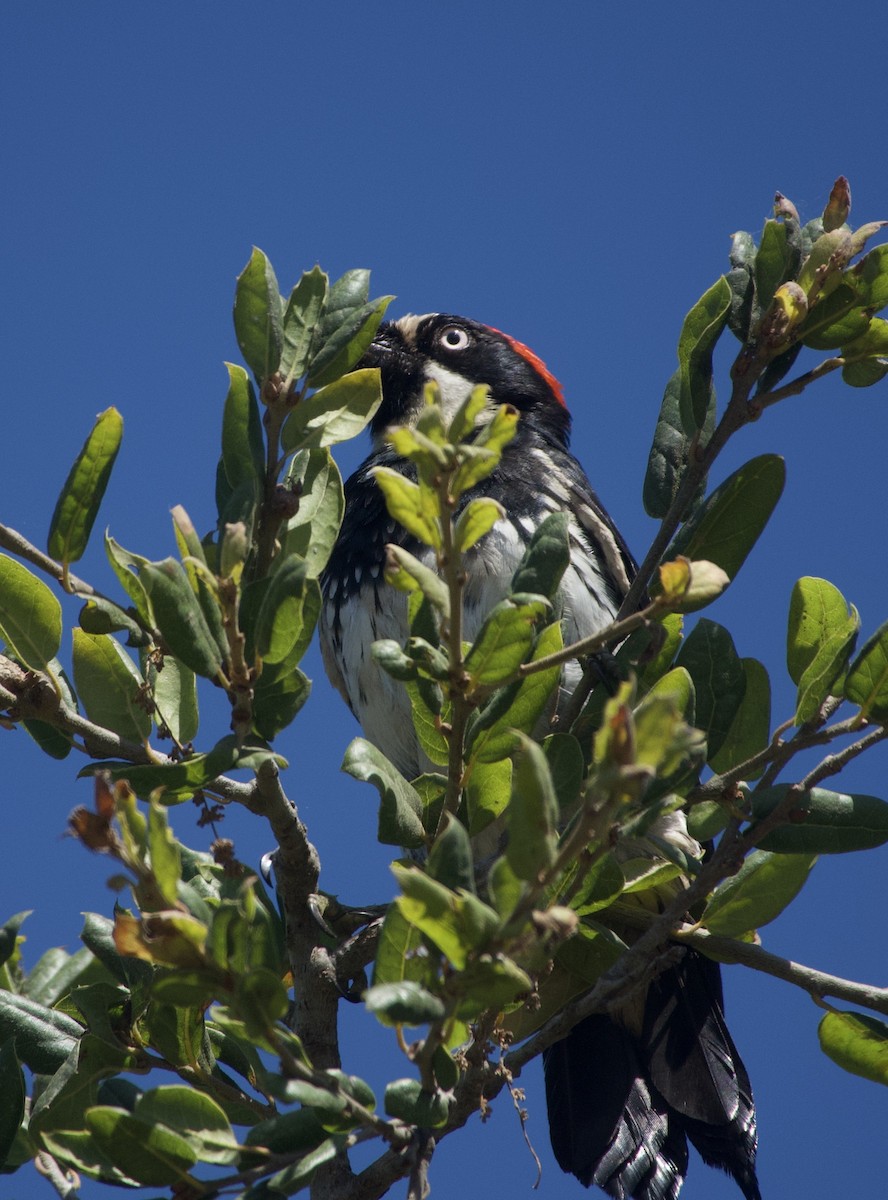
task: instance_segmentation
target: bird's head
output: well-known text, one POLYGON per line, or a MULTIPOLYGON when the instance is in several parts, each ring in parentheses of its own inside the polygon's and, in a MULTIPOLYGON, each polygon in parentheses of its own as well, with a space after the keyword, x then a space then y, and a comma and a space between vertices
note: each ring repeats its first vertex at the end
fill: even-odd
POLYGON ((451 314, 431 314, 407 317, 382 324, 359 366, 380 368, 384 399, 370 427, 375 439, 390 425, 413 424, 422 408, 425 385, 432 380, 438 384, 445 414, 453 413, 477 384, 485 384, 490 391, 491 413, 496 405, 511 404, 525 417, 545 427, 549 435, 567 444, 571 419, 564 402, 561 386, 539 357, 520 342, 488 326, 451 314))

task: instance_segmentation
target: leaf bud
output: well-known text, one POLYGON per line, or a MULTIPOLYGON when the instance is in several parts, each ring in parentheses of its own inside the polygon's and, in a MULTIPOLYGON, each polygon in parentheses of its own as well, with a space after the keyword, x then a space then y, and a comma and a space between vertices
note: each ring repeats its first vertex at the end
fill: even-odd
POLYGON ((849 182, 845 176, 839 176, 834 183, 828 202, 823 212, 822 218, 824 231, 829 232, 837 229, 847 221, 851 206, 851 195, 849 182))
POLYGON ((794 204, 786 197, 778 191, 775 195, 774 206, 774 214, 776 218, 780 218, 793 220, 799 222, 799 214, 794 204))

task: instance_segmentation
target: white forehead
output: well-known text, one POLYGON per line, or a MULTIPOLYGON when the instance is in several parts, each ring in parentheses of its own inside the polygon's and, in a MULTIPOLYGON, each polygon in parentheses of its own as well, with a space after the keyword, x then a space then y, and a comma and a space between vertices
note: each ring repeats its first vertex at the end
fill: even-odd
POLYGON ((436 315, 432 313, 426 314, 408 314, 393 322, 395 326, 400 332, 407 344, 415 348, 418 328, 421 323, 436 315))

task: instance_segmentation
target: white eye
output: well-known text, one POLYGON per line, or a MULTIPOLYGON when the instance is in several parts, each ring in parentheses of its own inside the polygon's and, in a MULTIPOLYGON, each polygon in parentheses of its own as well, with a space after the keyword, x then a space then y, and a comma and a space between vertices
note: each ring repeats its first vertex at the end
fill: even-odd
POLYGON ((444 349, 458 351, 467 348, 470 343, 470 339, 468 333, 461 327, 454 325, 450 325, 442 329, 438 336, 438 342, 444 349))

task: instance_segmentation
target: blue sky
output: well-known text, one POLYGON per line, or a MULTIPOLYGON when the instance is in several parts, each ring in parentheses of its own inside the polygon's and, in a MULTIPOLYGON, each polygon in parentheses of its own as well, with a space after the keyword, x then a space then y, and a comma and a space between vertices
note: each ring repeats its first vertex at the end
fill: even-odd
MULTIPOLYGON (((201 530, 210 526, 226 360, 238 358, 230 317, 234 280, 256 243, 268 253, 285 288, 317 261, 333 276, 355 265, 373 269, 373 294, 396 293, 392 313, 448 310, 486 321, 532 345, 563 383, 575 420, 574 449, 639 557, 654 531, 639 501, 651 434, 684 313, 724 268, 732 231, 760 228, 778 188, 809 218, 819 213, 836 174, 851 179, 854 225, 888 216, 888 173, 882 121, 884 41, 869 5, 809 3, 802 13, 772 5, 479 2, 358 4, 96 3, 5 5, 0 16, 0 77, 4 288, 0 308, 4 358, 0 519, 42 542, 63 479, 97 412, 114 403, 126 420, 123 447, 100 519, 125 546, 157 559, 173 551, 169 507, 181 502, 201 530)), ((767 414, 729 449, 715 479, 763 451, 786 455, 789 483, 777 513, 737 582, 708 614, 730 627, 740 653, 761 658, 775 681, 775 714, 791 716, 794 697, 782 663, 790 586, 803 573, 828 577, 859 607, 866 632, 887 618, 883 479, 888 430, 888 381, 864 392, 843 388, 834 377, 767 414)), ((776 981, 734 967, 726 972, 728 1019, 752 1075, 761 1117, 760 1179, 766 1197, 882 1194, 885 1091, 842 1073, 819 1053, 812 1001, 776 981)), ((23 734, 0 733, 4 826, 0 918, 29 907, 27 961, 56 943, 76 950, 82 911, 111 912, 107 865, 62 836, 68 811, 91 796, 70 765, 44 760, 23 734)), ((392 891, 385 849, 375 844, 375 794, 336 770, 355 726, 312 655, 313 700, 279 745, 292 764, 286 782, 323 856, 323 885, 355 903, 384 900, 392 891)), ((877 983, 885 976, 884 851, 820 861, 799 902, 763 933, 766 948, 835 973, 877 983)), ((528 1195, 536 1174, 507 1101, 498 1100, 492 1121, 442 1143, 433 1166, 434 1195, 528 1195)), ((377 1082, 403 1069, 394 1046, 349 1013, 345 1047, 351 1069, 377 1082)), ((540 1071, 526 1072, 531 1135, 545 1165, 540 1197, 557 1200, 583 1195, 549 1154, 540 1071)), ((885 794, 888 753, 883 747, 844 776, 847 789, 885 794)), ((734 1186, 693 1160, 683 1200, 737 1197, 734 1186)), ((244 812, 231 812, 224 830, 253 863, 270 842, 244 812)), ((98 538, 77 572, 109 591, 113 586, 98 538)), ((192 808, 171 813, 179 837, 201 846, 192 808)), ((204 738, 226 731, 221 706, 206 706, 204 738)), ((14 1195, 53 1194, 30 1172, 14 1195)), ((339 461, 349 471, 364 452, 348 446, 339 461)))

